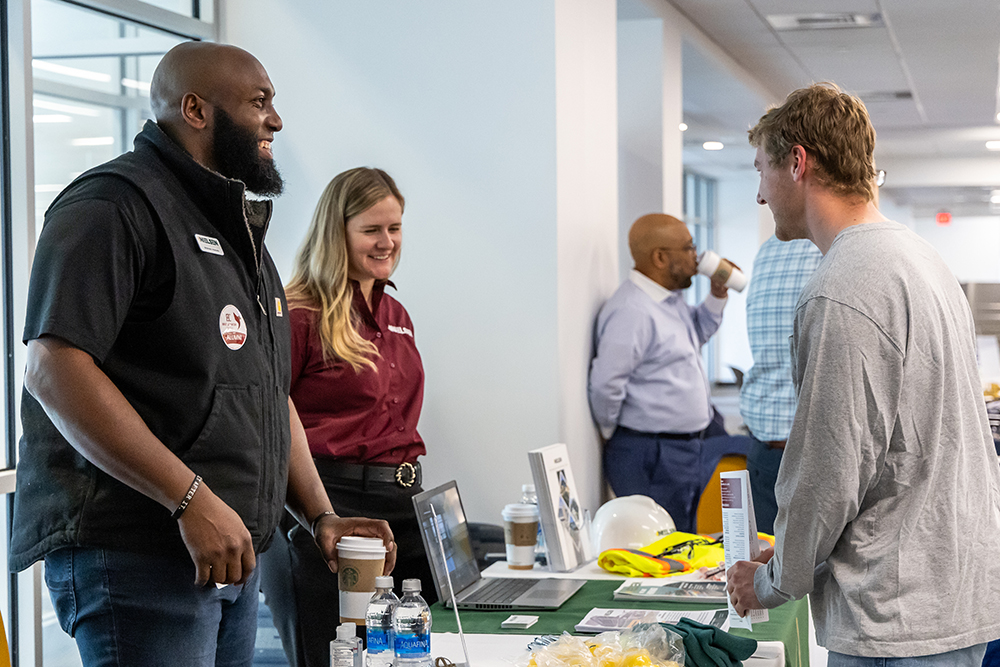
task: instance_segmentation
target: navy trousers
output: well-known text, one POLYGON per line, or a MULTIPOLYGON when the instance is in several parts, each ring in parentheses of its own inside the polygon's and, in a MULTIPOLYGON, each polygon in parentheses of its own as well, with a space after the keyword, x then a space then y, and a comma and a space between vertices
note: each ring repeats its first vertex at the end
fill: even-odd
POLYGON ((721 458, 728 454, 747 454, 751 441, 749 437, 729 435, 714 422, 705 432, 689 439, 666 434, 645 433, 619 426, 605 446, 604 455, 604 473, 616 496, 639 494, 649 496, 669 513, 679 531, 696 533, 696 513, 699 499, 721 458))

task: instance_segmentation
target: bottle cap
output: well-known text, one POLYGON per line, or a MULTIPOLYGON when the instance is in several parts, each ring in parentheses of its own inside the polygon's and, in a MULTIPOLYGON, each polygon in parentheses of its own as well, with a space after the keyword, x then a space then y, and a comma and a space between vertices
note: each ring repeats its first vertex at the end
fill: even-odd
POLYGON ((376 588, 387 588, 392 589, 394 584, 392 576, 377 576, 375 582, 376 588))
POLYGON ((353 639, 356 635, 356 624, 353 622, 346 622, 337 627, 336 636, 338 640, 348 640, 353 639))
POLYGON ((420 592, 422 589, 421 580, 414 578, 403 580, 402 584, 402 588, 403 592, 420 592))
POLYGON ((535 493, 536 490, 534 484, 523 484, 521 488, 522 493, 535 493))

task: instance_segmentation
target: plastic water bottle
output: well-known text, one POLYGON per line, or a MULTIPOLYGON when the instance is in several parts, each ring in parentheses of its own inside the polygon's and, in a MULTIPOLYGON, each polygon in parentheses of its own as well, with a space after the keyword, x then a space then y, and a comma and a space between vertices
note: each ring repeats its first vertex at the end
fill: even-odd
POLYGON ((402 584, 403 596, 393 613, 393 620, 395 659, 394 667, 430 667, 433 663, 430 651, 431 614, 428 605, 421 595, 421 583, 419 579, 405 579, 402 584))
POLYGON ((376 592, 370 601, 365 614, 367 647, 367 667, 391 667, 394 661, 393 622, 393 612, 400 602, 399 598, 393 593, 393 578, 389 576, 378 576, 376 580, 376 592))
POLYGON ((336 628, 336 639, 330 642, 330 661, 331 667, 362 667, 361 641, 356 635, 356 624, 352 622, 346 622, 336 628))
MULTIPOLYGON (((538 500, 536 490, 534 484, 522 484, 522 496, 520 502, 523 504, 529 504, 538 506, 538 500)), ((535 552, 537 554, 547 554, 544 541, 544 537, 541 525, 541 520, 539 523, 535 552)))

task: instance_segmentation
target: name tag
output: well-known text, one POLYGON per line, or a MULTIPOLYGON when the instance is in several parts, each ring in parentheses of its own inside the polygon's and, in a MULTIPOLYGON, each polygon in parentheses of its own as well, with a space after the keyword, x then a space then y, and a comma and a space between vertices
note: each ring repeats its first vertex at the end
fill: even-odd
POLYGON ((413 335, 412 330, 406 327, 401 327, 393 325, 388 325, 388 330, 395 333, 400 334, 409 335, 412 339, 413 335))
POLYGON ((218 255, 224 255, 224 252, 220 242, 215 238, 207 236, 196 234, 195 238, 198 245, 203 252, 218 255))

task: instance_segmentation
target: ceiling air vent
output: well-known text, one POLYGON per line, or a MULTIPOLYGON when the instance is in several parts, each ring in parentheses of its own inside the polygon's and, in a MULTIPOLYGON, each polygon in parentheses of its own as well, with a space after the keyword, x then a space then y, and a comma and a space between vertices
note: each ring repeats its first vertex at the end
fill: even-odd
POLYGON ((882 103, 898 101, 912 100, 913 96, 912 91, 906 90, 898 91, 869 91, 856 93, 866 104, 877 103, 882 103))
POLYGON ((778 31, 807 30, 819 30, 849 28, 880 28, 885 26, 881 14, 833 13, 813 13, 811 14, 793 14, 771 15, 767 16, 767 20, 774 29, 778 31))

